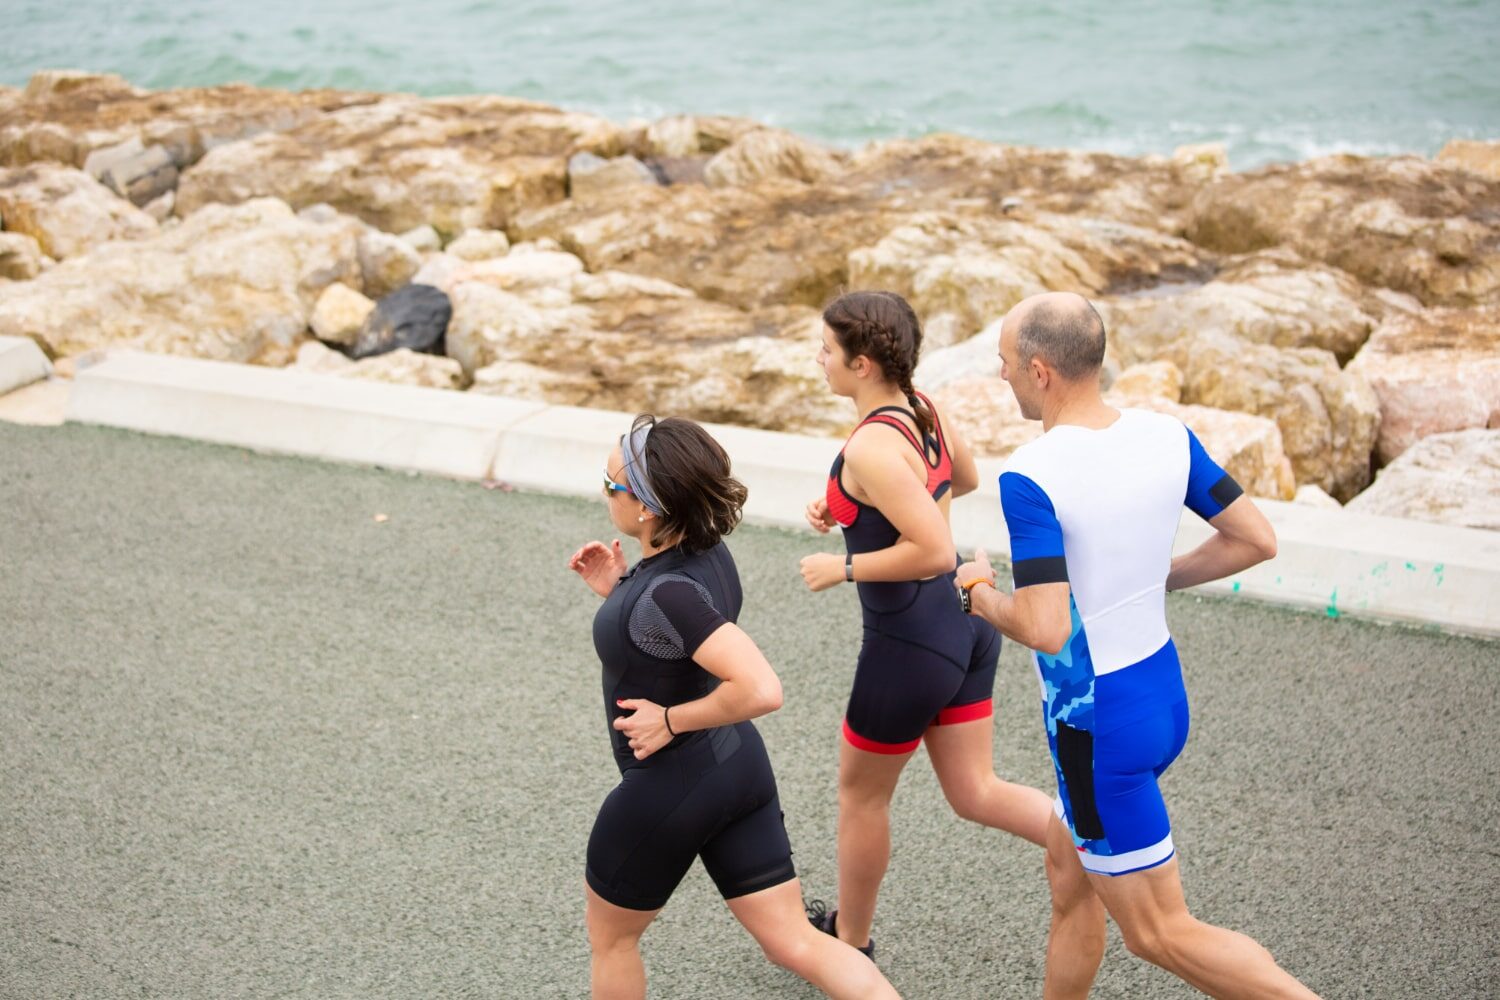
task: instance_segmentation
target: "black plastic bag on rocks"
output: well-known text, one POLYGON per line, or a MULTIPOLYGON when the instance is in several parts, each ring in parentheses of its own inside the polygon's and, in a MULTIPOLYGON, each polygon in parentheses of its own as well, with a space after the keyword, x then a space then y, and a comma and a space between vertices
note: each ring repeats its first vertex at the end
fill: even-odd
POLYGON ((349 354, 356 359, 379 355, 403 348, 415 351, 440 355, 444 353, 445 333, 452 314, 452 306, 448 294, 433 286, 413 283, 404 286, 379 300, 362 327, 349 354))

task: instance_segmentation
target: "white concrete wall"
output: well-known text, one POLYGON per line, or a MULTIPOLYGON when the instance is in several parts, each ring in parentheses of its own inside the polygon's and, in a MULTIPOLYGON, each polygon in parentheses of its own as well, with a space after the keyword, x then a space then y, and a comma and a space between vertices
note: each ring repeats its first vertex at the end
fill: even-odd
POLYGON ((52 365, 40 347, 30 337, 0 336, 0 396, 48 377, 52 372, 52 365))
MULTIPOLYGON (((118 353, 78 374, 68 413, 71 420, 326 459, 479 479, 491 476, 524 488, 584 497, 599 497, 604 462, 612 445, 629 427, 633 415, 436 390, 363 382, 316 374, 133 353, 118 353)), ((1280 550, 1277 559, 1204 591, 1313 609, 1317 613, 1429 624, 1500 637, 1500 534, 1271 501, 1257 501, 1277 528, 1280 550)), ((753 522, 802 528, 805 503, 821 494, 840 441, 710 424, 751 493, 745 516, 753 522)), ((965 553, 981 545, 994 554, 1009 555, 998 495, 999 461, 980 462, 981 486, 953 505, 954 538, 965 553)), ((1186 511, 1176 546, 1182 552, 1207 537, 1210 528, 1186 511)))
POLYGON ((484 478, 493 465, 501 431, 515 421, 546 408, 544 404, 463 393, 384 384, 287 369, 274 369, 136 352, 118 352, 78 373, 68 409, 68 420, 310 457, 474 479, 484 478))

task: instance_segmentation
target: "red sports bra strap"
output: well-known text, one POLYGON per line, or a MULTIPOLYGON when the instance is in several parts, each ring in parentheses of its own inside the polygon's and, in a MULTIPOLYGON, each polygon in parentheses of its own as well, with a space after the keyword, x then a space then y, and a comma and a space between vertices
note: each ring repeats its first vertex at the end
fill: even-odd
POLYGON ((936 407, 925 394, 914 390, 915 395, 927 408, 932 417, 935 432, 941 452, 946 453, 947 447, 941 424, 936 407))
MULTIPOLYGON (((913 432, 905 423, 893 417, 885 415, 877 410, 862 421, 860 426, 872 423, 878 423, 896 428, 902 432, 912 446, 925 456, 926 451, 913 432)), ((898 408, 892 407, 888 409, 907 412, 898 408)))

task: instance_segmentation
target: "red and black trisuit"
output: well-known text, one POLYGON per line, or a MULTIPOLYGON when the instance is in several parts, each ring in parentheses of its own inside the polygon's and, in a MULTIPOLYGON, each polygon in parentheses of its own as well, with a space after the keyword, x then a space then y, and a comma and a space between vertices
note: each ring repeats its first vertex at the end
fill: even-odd
MULTIPOLYGON (((899 754, 915 750, 928 726, 959 723, 989 717, 1001 638, 989 623, 963 613, 954 590, 955 570, 924 581, 857 582, 863 617, 864 633, 843 728, 845 738, 856 748, 876 753, 899 754)), ((878 508, 859 502, 846 492, 841 481, 844 458, 842 449, 831 468, 826 494, 830 513, 841 527, 850 555, 886 549, 897 542, 900 533, 878 508)), ((854 431, 876 422, 896 428, 922 456, 928 470, 927 490, 936 502, 951 488, 952 461, 936 410, 927 398, 918 394, 934 417, 934 432, 919 440, 913 411, 891 405, 871 411, 854 431)))

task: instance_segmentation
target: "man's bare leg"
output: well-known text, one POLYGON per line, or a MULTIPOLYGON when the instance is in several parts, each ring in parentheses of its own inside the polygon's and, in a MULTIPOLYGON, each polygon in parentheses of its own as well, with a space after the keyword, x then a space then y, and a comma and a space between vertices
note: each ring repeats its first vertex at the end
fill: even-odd
POLYGON ((1087 997, 1097 973, 1106 945, 1105 909, 1081 864, 1071 835, 1065 825, 1052 814, 1047 828, 1046 867, 1052 898, 1052 912, 1043 996, 1047 1000, 1070 1000, 1087 997))
POLYGON ((1178 976, 1204 993, 1221 998, 1317 1000, 1316 995, 1278 965, 1268 951, 1248 936, 1196 920, 1187 910, 1175 857, 1161 865, 1144 871, 1114 877, 1089 873, 1088 879, 1110 915, 1120 927, 1127 947, 1136 955, 1178 976))

